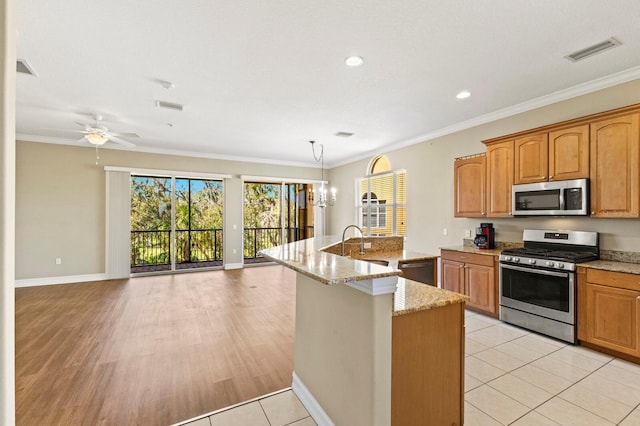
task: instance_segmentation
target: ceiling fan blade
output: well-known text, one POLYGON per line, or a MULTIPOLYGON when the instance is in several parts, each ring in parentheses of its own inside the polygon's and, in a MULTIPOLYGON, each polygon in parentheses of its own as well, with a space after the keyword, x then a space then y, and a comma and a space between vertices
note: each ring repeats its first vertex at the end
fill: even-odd
POLYGON ((126 147, 135 147, 135 144, 132 143, 114 136, 112 135, 114 134, 109 134, 109 139, 126 147))
POLYGON ((109 132, 109 134, 119 137, 132 138, 137 138, 141 137, 137 134, 135 133, 129 133, 113 132, 109 132))
POLYGON ((79 122, 73 122, 76 124, 82 127, 86 130, 90 129, 92 127, 88 124, 79 122))

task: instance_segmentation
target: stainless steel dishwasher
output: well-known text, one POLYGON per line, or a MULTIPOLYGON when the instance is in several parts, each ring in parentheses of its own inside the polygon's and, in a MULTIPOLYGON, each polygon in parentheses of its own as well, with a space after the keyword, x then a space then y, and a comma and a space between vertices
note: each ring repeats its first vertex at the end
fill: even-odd
POLYGON ((398 261, 398 268, 403 273, 402 277, 415 281, 434 286, 436 286, 437 275, 436 274, 436 266, 437 258, 430 259, 410 260, 402 260, 398 261))

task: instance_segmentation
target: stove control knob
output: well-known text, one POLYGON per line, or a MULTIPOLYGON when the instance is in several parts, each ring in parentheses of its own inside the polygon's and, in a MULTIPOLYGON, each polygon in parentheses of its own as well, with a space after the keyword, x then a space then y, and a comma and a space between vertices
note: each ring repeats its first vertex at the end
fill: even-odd
POLYGON ((533 265, 536 264, 536 260, 534 259, 529 259, 529 263, 533 265))
POLYGON ((514 257, 513 260, 513 262, 518 263, 520 260, 520 258, 516 257, 514 257))
POLYGON ((557 266, 559 269, 563 269, 564 268, 564 264, 560 263, 559 262, 557 266))
POLYGON ((547 261, 546 264, 546 266, 550 267, 554 267, 555 265, 555 263, 551 261, 547 261))
POLYGON ((510 256, 505 256, 504 258, 505 262, 506 260, 507 262, 512 260, 512 257, 510 256))

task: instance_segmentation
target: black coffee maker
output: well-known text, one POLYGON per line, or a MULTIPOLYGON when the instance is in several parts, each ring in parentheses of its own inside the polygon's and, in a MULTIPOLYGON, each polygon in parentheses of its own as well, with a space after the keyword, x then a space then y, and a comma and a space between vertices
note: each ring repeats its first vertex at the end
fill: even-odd
POLYGON ((476 228, 476 235, 474 241, 475 246, 479 249, 491 249, 495 248, 495 231, 492 223, 481 223, 479 228, 476 228))

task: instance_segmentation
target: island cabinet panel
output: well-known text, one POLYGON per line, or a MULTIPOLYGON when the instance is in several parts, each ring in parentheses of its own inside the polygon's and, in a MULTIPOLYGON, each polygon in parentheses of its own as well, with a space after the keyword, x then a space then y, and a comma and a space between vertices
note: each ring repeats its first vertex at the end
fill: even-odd
POLYGON ((514 142, 515 163, 514 182, 516 184, 543 182, 548 180, 548 164, 549 160, 548 145, 548 133, 531 135, 516 139, 514 142))
POLYGON ((454 163, 454 217, 485 217, 486 189, 486 166, 485 155, 480 155, 471 158, 457 159, 454 163))
POLYGON ((508 217, 512 215, 511 203, 512 193, 512 187, 514 180, 514 141, 510 140, 502 142, 494 143, 487 146, 486 158, 487 164, 487 186, 486 217, 508 217))
POLYGON ((452 250, 441 250, 442 277, 442 288, 466 295, 471 299, 467 303, 467 308, 497 317, 498 315, 497 297, 498 289, 496 274, 496 256, 463 252, 452 250))
POLYGON ((591 215, 595 217, 636 218, 640 216, 640 112, 615 118, 598 121, 591 123, 590 151, 591 161, 591 215))
POLYGON ((592 270, 587 270, 586 276, 579 274, 578 286, 579 312, 578 336, 580 340, 588 343, 636 358, 640 357, 640 276, 631 274, 592 270))
POLYGON ((549 149, 549 166, 548 171, 549 177, 549 181, 589 178, 589 125, 579 126, 550 132, 548 137, 549 149))
POLYGON ((464 399, 464 303, 457 303, 441 307, 392 317, 391 426, 438 425, 463 425, 464 399))

